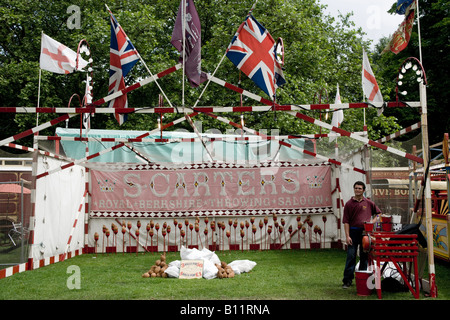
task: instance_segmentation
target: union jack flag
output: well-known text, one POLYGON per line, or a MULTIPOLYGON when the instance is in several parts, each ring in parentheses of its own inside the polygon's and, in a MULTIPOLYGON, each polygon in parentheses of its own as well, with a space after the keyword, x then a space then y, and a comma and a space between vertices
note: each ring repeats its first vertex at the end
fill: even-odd
POLYGON ((398 0, 397 2, 396 9, 396 13, 401 14, 406 14, 407 11, 410 6, 414 1, 415 0, 398 0))
POLYGON ((245 74, 254 81, 256 85, 264 91, 269 97, 273 99, 275 88, 285 82, 281 74, 275 72, 275 54, 274 49, 275 41, 266 29, 250 14, 242 24, 241 24, 231 42, 226 54, 232 63, 245 74))
MULTIPOLYGON (((137 51, 114 16, 110 10, 111 32, 110 49, 109 94, 111 94, 119 91, 125 89, 125 83, 124 78, 129 72, 139 59, 139 56, 137 51)), ((127 97, 126 93, 110 102, 109 107, 118 108, 124 108, 128 107, 127 97)), ((127 115, 116 114, 115 117, 121 126, 127 120, 127 115)))

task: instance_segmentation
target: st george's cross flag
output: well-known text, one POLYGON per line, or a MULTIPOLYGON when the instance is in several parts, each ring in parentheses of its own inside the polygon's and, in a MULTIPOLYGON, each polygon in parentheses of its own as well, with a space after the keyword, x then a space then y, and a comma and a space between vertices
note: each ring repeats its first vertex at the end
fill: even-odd
MULTIPOLYGON (((384 102, 380 89, 378 85, 366 53, 363 49, 362 79, 362 82, 364 94, 369 102, 384 102)), ((382 114, 382 109, 378 109, 378 115, 382 114)))
POLYGON ((43 33, 42 32, 41 41, 40 66, 41 69, 60 74, 68 74, 77 71, 74 69, 81 70, 87 66, 88 62, 83 59, 79 54, 78 57, 78 67, 77 64, 77 53, 71 49, 62 44, 43 33))
MULTIPOLYGON (((268 95, 272 100, 274 97, 275 89, 285 83, 285 79, 281 73, 276 74, 275 67, 275 57, 274 46, 275 42, 269 33, 252 15, 248 15, 244 22, 239 27, 228 48, 226 55, 233 64, 245 74, 254 81, 254 83, 268 95)), ((276 69, 281 71, 281 67, 276 69)))
MULTIPOLYGON (((124 79, 129 72, 138 61, 140 59, 137 51, 112 13, 108 8, 110 15, 111 28, 110 51, 109 89, 109 95, 124 89, 126 88, 124 79)), ((123 94, 110 102, 109 107, 118 108, 128 108, 127 95, 123 94)), ((116 114, 115 117, 121 126, 127 120, 127 115, 116 114)))

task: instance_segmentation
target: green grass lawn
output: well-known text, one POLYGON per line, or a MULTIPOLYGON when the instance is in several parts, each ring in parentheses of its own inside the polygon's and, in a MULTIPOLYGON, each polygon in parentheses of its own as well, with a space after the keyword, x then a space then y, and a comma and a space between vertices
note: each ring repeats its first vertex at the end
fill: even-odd
MULTIPOLYGON (((136 254, 97 254, 99 255, 87 254, 31 271, 25 272, 0 280, 0 300, 7 300, 180 300, 278 300, 378 300, 375 291, 370 297, 357 296, 355 283, 347 290, 341 289, 341 281, 346 254, 344 250, 320 250, 240 251, 216 252, 220 259, 228 263, 235 260, 247 259, 258 263, 251 272, 242 274, 230 279, 207 279, 184 280, 172 278, 143 278, 142 274, 148 270, 161 255, 156 253, 136 254), (70 266, 78 266, 81 276, 80 289, 69 289, 67 283, 73 283, 70 266)), ((450 265, 437 262, 436 269, 438 300, 450 300, 450 265)), ((383 292, 383 300, 415 300, 411 293, 395 293, 383 292)), ((178 253, 167 253, 167 262, 181 259, 178 253)), ((420 299, 427 299, 422 292, 420 299)))

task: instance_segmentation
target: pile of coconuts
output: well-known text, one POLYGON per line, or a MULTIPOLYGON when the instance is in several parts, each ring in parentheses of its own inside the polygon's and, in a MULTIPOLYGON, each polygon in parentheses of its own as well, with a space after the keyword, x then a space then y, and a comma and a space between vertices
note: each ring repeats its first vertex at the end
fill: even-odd
POLYGON ((151 277, 153 278, 158 277, 167 278, 168 276, 166 272, 165 274, 165 270, 168 268, 168 264, 166 262, 166 257, 165 253, 160 255, 160 259, 156 260, 154 265, 146 272, 142 275, 143 278, 147 278, 151 277))
POLYGON ((217 276, 219 279, 228 278, 233 278, 235 275, 235 273, 231 267, 227 265, 227 263, 223 261, 221 261, 221 264, 215 264, 218 270, 217 276))
MULTIPOLYGON (((141 276, 144 278, 157 278, 155 277, 167 278, 168 274, 165 271, 169 265, 166 261, 166 256, 164 252, 160 257, 160 259, 156 260, 154 265, 146 272, 141 276)), ((218 270, 217 274, 217 278, 221 279, 226 278, 235 278, 235 273, 231 267, 226 262, 222 261, 220 264, 215 264, 218 270)))

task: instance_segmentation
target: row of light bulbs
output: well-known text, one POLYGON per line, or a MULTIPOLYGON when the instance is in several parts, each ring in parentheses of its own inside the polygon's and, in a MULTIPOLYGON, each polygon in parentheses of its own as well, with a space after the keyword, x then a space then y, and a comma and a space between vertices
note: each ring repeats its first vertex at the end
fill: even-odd
MULTIPOLYGON (((397 82, 398 86, 402 86, 404 82, 400 81, 404 78, 404 74, 410 69, 412 69, 416 74, 418 76, 416 80, 417 80, 418 83, 422 83, 423 81, 423 71, 419 69, 419 67, 415 64, 414 64, 410 61, 407 62, 407 63, 402 66, 401 71, 398 76, 399 81, 397 82)), ((405 95, 407 95, 407 90, 400 92, 400 94, 405 95)))

